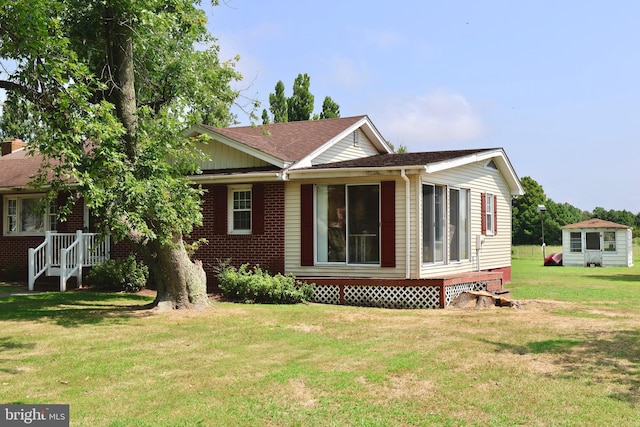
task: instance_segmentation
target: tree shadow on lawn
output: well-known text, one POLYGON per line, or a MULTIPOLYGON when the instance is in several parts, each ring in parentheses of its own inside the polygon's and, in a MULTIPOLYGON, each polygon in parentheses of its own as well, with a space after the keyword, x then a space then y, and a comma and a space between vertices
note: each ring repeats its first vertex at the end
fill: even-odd
POLYGON ((154 298, 132 294, 108 293, 81 291, 68 291, 64 292, 21 293, 0 297, 0 321, 6 320, 21 321, 43 321, 50 320, 61 326, 68 327, 76 327, 87 324, 98 324, 108 319, 112 322, 126 320, 134 316, 151 315, 150 306, 154 298))
POLYGON ((621 331, 601 331, 576 339, 561 339, 530 342, 524 345, 515 345, 483 339, 480 341, 497 346, 497 352, 508 352, 519 355, 534 354, 546 354, 555 356, 554 365, 560 367, 571 377, 585 377, 592 378, 594 382, 605 382, 619 384, 619 391, 611 394, 610 398, 636 405, 640 403, 640 330, 623 330, 621 331))
POLYGON ((612 275, 589 275, 584 277, 595 279, 598 279, 606 281, 617 281, 633 283, 640 283, 640 275, 636 274, 614 274, 612 275))

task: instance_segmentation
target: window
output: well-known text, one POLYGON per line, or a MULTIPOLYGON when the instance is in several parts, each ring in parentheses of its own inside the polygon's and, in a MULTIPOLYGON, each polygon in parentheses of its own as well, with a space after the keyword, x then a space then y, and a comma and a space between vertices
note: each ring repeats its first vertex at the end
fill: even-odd
POLYGON ((450 242, 449 247, 449 260, 454 261, 469 259, 470 228, 469 219, 469 208, 468 197, 469 191, 465 189, 451 189, 449 192, 450 201, 449 220, 449 238, 450 242))
POLYGON ((376 264, 380 264, 380 186, 376 185, 316 185, 316 260, 320 263, 376 264))
POLYGON ((55 203, 51 202, 43 209, 44 198, 41 196, 16 196, 5 198, 4 208, 5 216, 4 229, 6 235, 35 235, 44 234, 45 231, 52 231, 57 229, 57 208, 55 203))
POLYGON ((570 235, 570 252, 575 253, 583 252, 582 251, 582 236, 581 232, 571 232, 570 235))
POLYGON ((427 263, 440 262, 444 262, 445 246, 445 236, 446 232, 445 227, 446 191, 445 186, 424 184, 422 189, 423 195, 423 262, 427 263))
POLYGON ((487 193, 485 195, 485 199, 486 213, 485 211, 486 219, 486 235, 493 235, 495 232, 495 226, 494 228, 495 220, 495 207, 494 202, 495 202, 493 194, 487 193))
POLYGON ((242 188, 231 188, 229 192, 229 205, 232 209, 229 209, 229 234, 250 234, 252 227, 252 218, 251 187, 244 187, 242 188))
POLYGON ((607 252, 616 252, 616 235, 615 231, 606 231, 603 233, 604 245, 604 251, 607 252))

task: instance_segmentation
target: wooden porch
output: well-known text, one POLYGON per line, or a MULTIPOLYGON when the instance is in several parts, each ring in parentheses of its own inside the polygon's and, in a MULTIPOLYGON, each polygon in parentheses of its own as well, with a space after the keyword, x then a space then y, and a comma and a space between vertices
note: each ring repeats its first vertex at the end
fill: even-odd
POLYGON ((29 249, 28 258, 28 289, 33 292, 36 279, 43 275, 50 276, 60 276, 60 291, 65 291, 67 280, 76 275, 78 285, 81 286, 82 280, 83 268, 93 266, 110 258, 110 238, 96 233, 85 233, 79 230, 73 233, 46 232, 44 241, 37 247, 29 249))
POLYGON ((445 308, 458 296, 464 292, 475 291, 486 291, 505 296, 509 292, 503 289, 503 272, 485 272, 469 272, 435 278, 409 279, 359 278, 323 277, 298 277, 303 281, 316 284, 313 302, 341 305, 347 305, 411 309, 445 308))

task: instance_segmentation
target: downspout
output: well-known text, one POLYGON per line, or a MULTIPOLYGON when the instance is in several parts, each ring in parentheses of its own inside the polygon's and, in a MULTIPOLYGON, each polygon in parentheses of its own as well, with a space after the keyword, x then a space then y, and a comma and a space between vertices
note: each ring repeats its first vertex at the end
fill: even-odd
POLYGON ((401 169, 401 177, 405 182, 405 216, 406 220, 405 229, 406 236, 405 237, 405 241, 406 245, 405 250, 405 257, 406 261, 405 270, 405 278, 408 279, 410 278, 410 273, 411 269, 410 264, 411 257, 410 256, 410 247, 411 249, 410 240, 410 227, 411 223, 410 218, 410 181, 405 172, 405 169, 401 169))

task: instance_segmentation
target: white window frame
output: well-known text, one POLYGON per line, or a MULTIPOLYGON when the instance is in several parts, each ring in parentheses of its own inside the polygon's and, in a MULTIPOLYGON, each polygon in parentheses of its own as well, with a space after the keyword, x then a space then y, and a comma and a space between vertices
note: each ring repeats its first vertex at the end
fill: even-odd
POLYGON ((43 236, 46 231, 55 231, 57 228, 57 208, 55 202, 51 202, 45 211, 41 213, 44 226, 42 231, 20 231, 22 220, 22 201, 27 200, 41 200, 47 197, 43 194, 31 194, 29 195, 8 195, 3 198, 3 235, 8 236, 43 236), (11 232, 10 227, 10 223, 9 216, 15 220, 16 230, 11 232), (9 214, 9 205, 15 202, 15 212, 9 214))
POLYGON ((233 186, 228 189, 228 231, 229 234, 244 235, 252 234, 252 208, 253 210, 252 201, 252 185, 244 185, 242 186, 233 186), (235 228, 235 212, 249 212, 249 217, 250 225, 248 229, 244 228, 235 228), (234 195, 237 193, 248 193, 249 198, 248 199, 249 205, 248 209, 246 206, 236 208, 234 202, 234 195))
POLYGON ((486 213, 485 211, 486 231, 486 235, 491 236, 495 234, 494 226, 495 222, 494 213, 495 208, 494 207, 494 194, 486 192, 485 195, 485 205, 486 213))
POLYGON ((578 231, 578 232, 571 231, 569 234, 570 248, 570 252, 573 253, 581 253, 583 252, 582 247, 582 232, 578 231))
MULTIPOLYGON (((453 226, 451 225, 452 202, 453 203, 452 191, 457 191, 458 199, 458 216, 457 221, 466 219, 466 226, 460 230, 458 236, 459 240, 457 243, 459 259, 453 258, 451 252, 452 248, 450 244, 448 251, 448 256, 449 262, 454 263, 469 261, 471 256, 471 229, 470 225, 471 221, 470 196, 471 192, 470 189, 458 187, 449 187, 447 192, 449 198, 448 211, 446 212, 446 216, 449 220, 449 227, 453 226), (463 249, 466 256, 459 256, 463 249), (464 200, 462 209, 460 206, 460 201, 464 200), (461 211, 462 213, 464 209, 464 218, 462 218, 461 211)), ((451 228, 447 232, 452 233, 451 228)), ((447 241, 451 239, 450 235, 447 241)))
POLYGON ((604 252, 617 252, 616 236, 616 232, 614 231, 603 231, 603 248, 604 252), (611 239, 609 238, 612 234, 613 238, 611 239))

